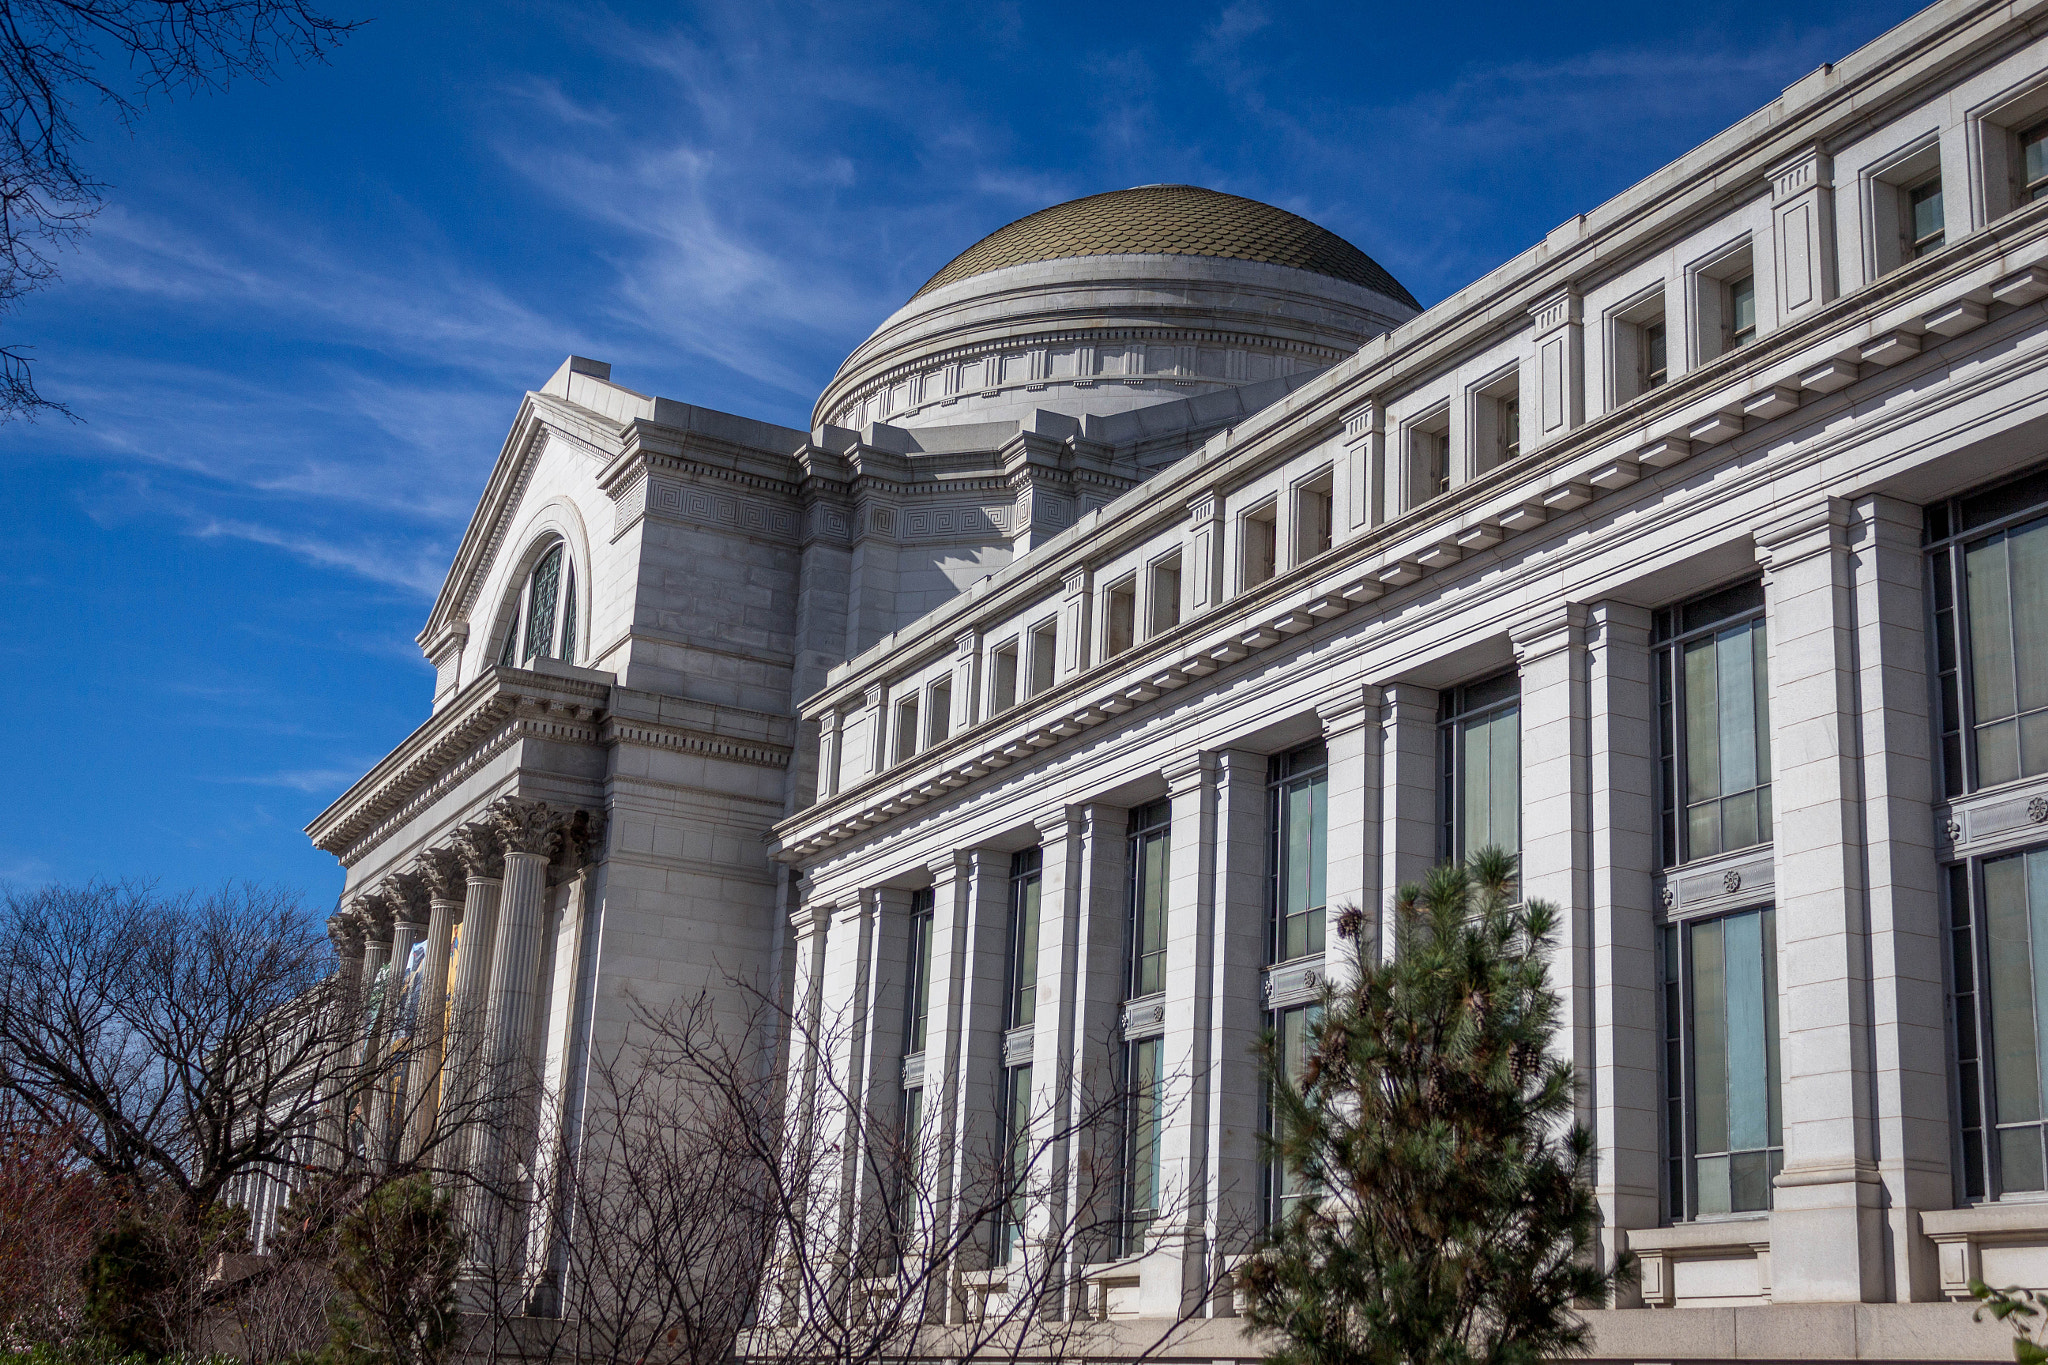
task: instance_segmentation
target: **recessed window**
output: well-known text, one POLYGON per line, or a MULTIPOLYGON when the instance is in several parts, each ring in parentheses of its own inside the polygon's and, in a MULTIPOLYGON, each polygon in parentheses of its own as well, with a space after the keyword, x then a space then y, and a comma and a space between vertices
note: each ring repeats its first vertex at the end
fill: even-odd
POLYGON ((523 584, 506 627, 498 664, 509 667, 539 658, 573 659, 576 633, 576 598, 573 563, 567 556, 564 545, 558 542, 543 554, 523 584))
POLYGON ((1294 563, 1303 563, 1329 550, 1333 544, 1334 522, 1333 471, 1325 470, 1295 489, 1294 563))
MULTIPOLYGON (((1279 1071, 1293 1085, 1300 1087, 1308 1056, 1310 1033, 1322 1013, 1319 1005, 1310 1004, 1271 1012, 1267 1020, 1277 1043, 1279 1071)), ((1278 1225, 1293 1206, 1311 1188, 1302 1176, 1290 1170, 1284 1162, 1269 1158, 1266 1164, 1266 1218, 1269 1226, 1278 1225)), ((1263 1107, 1262 1129, 1269 1137, 1274 1133, 1273 1104, 1269 1095, 1263 1107)))
POLYGON ((906 990, 904 1054, 911 1055, 922 1053, 926 1045, 930 996, 935 895, 931 887, 912 891, 909 910, 907 955, 908 971, 906 990))
POLYGON ((1170 867, 1170 803, 1161 800, 1131 812, 1128 854, 1129 879, 1127 999, 1148 995, 1163 990, 1166 955, 1167 902, 1170 867))
POLYGON ((990 702, 990 715, 998 714, 1015 706, 1018 700, 1019 668, 1019 651, 1017 643, 1013 641, 998 648, 991 654, 990 702))
POLYGON ((1472 442, 1472 475, 1483 474, 1518 457, 1521 451, 1520 384, 1518 369, 1484 385, 1475 392, 1471 409, 1473 421, 1472 442))
POLYGON ((1906 238, 1904 244, 1904 253, 1907 259, 1917 259, 1941 248, 1945 240, 1945 225, 1941 177, 1936 175, 1904 190, 1906 238))
POLYGON ((935 683, 928 691, 926 707, 926 747, 943 742, 949 736, 952 706, 952 684, 949 677, 935 683))
POLYGON ((919 747, 919 699, 914 695, 899 702, 895 708, 894 761, 900 763, 914 756, 919 747))
POLYGON ((1614 313, 1610 331, 1612 385, 1616 403, 1625 403, 1667 383, 1670 374, 1663 288, 1659 286, 1647 296, 1614 313))
POLYGON ((1729 327, 1729 340, 1731 349, 1749 345, 1756 339, 1757 329, 1756 289, 1754 275, 1744 274, 1727 282, 1726 287, 1729 327))
POLYGON ((1326 747, 1320 741, 1274 757, 1269 761, 1269 959, 1277 963, 1322 953, 1325 947, 1328 776, 1326 747))
POLYGON ((2020 173, 2019 199, 2021 204, 2032 203, 2048 194, 2048 123, 2039 123, 2019 134, 2021 168, 2020 173))
POLYGON ((1403 510, 1409 510, 1448 491, 1452 484, 1449 410, 1447 406, 1409 426, 1406 433, 1407 485, 1403 510))
POLYGON ((1440 701, 1440 857, 1463 862, 1485 848, 1496 847, 1511 855, 1519 852, 1520 776, 1519 678, 1512 672, 1444 691, 1440 701))
POLYGON ((1124 1048, 1125 1122, 1126 1130, 1119 1256, 1132 1256, 1144 1251, 1147 1232, 1160 1213, 1164 1090, 1161 1072, 1162 1038, 1154 1037, 1128 1042, 1124 1048))
POLYGON ((995 1262, 1005 1266, 1022 1249, 1032 1161, 1030 1130, 1030 1111, 1033 1067, 1028 1063, 1004 1070, 1002 1103, 1004 1183, 1008 1196, 995 1222, 995 1262))
POLYGON ((1656 614, 1663 854, 1665 866, 1771 841, 1772 833, 1771 753, 1763 586, 1754 580, 1696 598, 1656 614))
POLYGON ((1241 517, 1242 586, 1249 589, 1273 578, 1277 568, 1277 504, 1269 502, 1241 517))
POLYGON ((1156 634, 1172 629, 1180 623, 1182 562, 1178 553, 1157 561, 1151 568, 1148 598, 1149 633, 1156 634))
POLYGON ((2034 849, 1949 868, 1946 879, 1952 955, 1953 1034, 1959 1098, 1963 1189, 1969 1199, 2048 1191, 2048 1165, 2042 1145, 2048 1126, 2048 952, 2048 850, 2034 849))
POLYGON ((1030 650, 1030 683, 1028 695, 1035 696, 1052 688, 1055 679, 1057 658, 1057 621, 1047 621, 1032 630, 1029 636, 1030 650))
POLYGON ((1936 696, 1945 790, 1948 796, 2048 773, 2048 472, 2037 473, 1930 509, 1927 516, 1935 639, 1936 696))
POLYGON ((1766 1210, 1772 1206, 1773 1180, 1783 1163, 1774 910, 1763 909, 1667 927, 1661 932, 1666 1102, 1667 1206, 1673 1221, 1766 1210))
POLYGON ((1130 649, 1135 641, 1137 601, 1137 586, 1135 577, 1128 577, 1110 586, 1104 595, 1104 658, 1114 657, 1130 649))

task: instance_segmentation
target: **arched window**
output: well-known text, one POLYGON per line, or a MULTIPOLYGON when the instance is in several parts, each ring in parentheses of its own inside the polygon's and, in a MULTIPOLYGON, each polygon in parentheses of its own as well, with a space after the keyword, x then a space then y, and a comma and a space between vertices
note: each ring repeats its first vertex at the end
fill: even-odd
POLYGON ((520 591, 498 660, 501 666, 514 666, 541 657, 573 661, 576 635, 576 600, 573 564, 559 541, 542 555, 520 591))

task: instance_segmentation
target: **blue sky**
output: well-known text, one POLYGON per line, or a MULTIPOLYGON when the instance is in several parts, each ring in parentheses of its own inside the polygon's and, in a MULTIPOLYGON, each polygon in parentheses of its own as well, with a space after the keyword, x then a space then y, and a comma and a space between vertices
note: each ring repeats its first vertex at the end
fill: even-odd
POLYGON ((0 823, 0 881, 141 877, 179 888, 247 878, 332 897, 340 870, 304 841, 302 826, 427 715, 431 676, 413 643, 520 398, 573 352, 608 360, 628 386, 800 427, 836 363, 930 274, 988 230, 1064 198, 1148 182, 1200 183, 1289 207, 1350 238, 1429 305, 1913 12, 1911 4, 1842 0, 1646 5, 1005 4, 745 3, 614 8, 331 0, 335 15, 372 19, 323 66, 152 111, 130 131, 91 121, 87 165, 113 186, 109 205, 52 288, 0 323, 0 336, 38 348, 40 384, 86 420, 0 427, 0 474, 13 530, 0 544, 0 697, 10 718, 0 756, 12 817, 0 823))

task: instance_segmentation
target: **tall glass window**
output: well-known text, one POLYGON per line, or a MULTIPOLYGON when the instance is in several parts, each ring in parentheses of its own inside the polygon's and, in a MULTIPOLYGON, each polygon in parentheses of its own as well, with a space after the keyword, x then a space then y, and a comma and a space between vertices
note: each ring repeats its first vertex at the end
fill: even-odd
POLYGON ((904 1054, 922 1053, 925 1049, 929 1011, 934 913, 934 891, 930 888, 912 891, 908 927, 904 1054))
MULTIPOLYGON (((1272 1012, 1269 1018, 1278 1046, 1280 1071, 1288 1081, 1298 1086, 1304 1071, 1310 1031, 1320 1013, 1320 1006, 1311 1004, 1272 1012)), ((1269 1224, 1278 1223, 1304 1194, 1307 1186, 1279 1160, 1268 1160, 1266 1168, 1266 1214, 1269 1224)), ((1274 1113, 1270 1097, 1266 1103, 1263 1127, 1269 1135, 1274 1131, 1274 1113)))
POLYGON ((1927 515, 1937 682, 1945 790, 1950 796, 2048 772, 2048 472, 2038 472, 1993 489, 1930 508, 1927 515))
POLYGON ((2048 848, 1983 860, 1972 869, 1957 866, 1949 874, 1949 903, 1964 1194, 1973 1199, 2048 1189, 2048 1158, 2044 1158, 2044 1130, 2048 1130, 2048 905, 2048 848))
POLYGON ((1461 862, 1485 847, 1496 846, 1513 855, 1519 850, 1520 783, 1520 725, 1518 679, 1512 672, 1444 691, 1440 703, 1440 857, 1461 862))
POLYGON ((1042 857, 1041 850, 1033 848, 1012 855, 1009 939, 1009 989, 1006 1027, 1018 1027, 1034 1021, 1037 978, 1037 955, 1042 857))
POLYGON ((538 657, 573 660, 576 631, 576 600, 573 564, 562 543, 556 542, 541 556, 515 599, 498 660, 501 667, 524 663, 538 657))
POLYGON ((1275 963, 1320 953, 1324 950, 1328 772, 1326 747, 1319 742, 1273 757, 1269 763, 1270 823, 1269 875, 1270 925, 1269 956, 1275 963))
POLYGON ((1774 909, 1765 908, 1665 928, 1662 932, 1663 1015, 1665 1040, 1667 1201, 1674 1220, 1767 1210, 1772 1204, 1772 1180, 1783 1165, 1774 909))
POLYGON ((1003 1086, 1004 1172, 1007 1195, 996 1228, 996 1259, 998 1264, 1007 1264, 1021 1247, 1029 1194, 1028 1186, 1031 1172, 1030 1110, 1033 1068, 1029 1063, 1005 1069, 1003 1086))
POLYGON ((1130 865, 1127 998, 1148 995, 1164 989, 1170 842, 1170 803, 1161 800, 1131 812, 1128 855, 1130 865))
POLYGON ((1771 768, 1763 588, 1760 580, 1728 587, 1656 613, 1658 651, 1663 862, 1667 866, 1772 840, 1771 768))
POLYGON ((1158 1215, 1161 1183, 1162 1094, 1161 1061, 1162 1039, 1155 1037, 1129 1042, 1125 1048, 1125 1170, 1120 1255, 1132 1255, 1144 1249, 1146 1233, 1158 1215))

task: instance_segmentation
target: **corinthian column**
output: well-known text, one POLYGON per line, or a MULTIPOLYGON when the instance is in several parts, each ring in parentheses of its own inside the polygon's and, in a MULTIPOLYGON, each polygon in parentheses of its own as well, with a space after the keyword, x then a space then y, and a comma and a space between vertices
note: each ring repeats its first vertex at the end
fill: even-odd
POLYGON ((416 866, 429 891, 429 911, 419 1013, 413 1024, 414 1064, 407 1099, 410 1110, 404 1153, 407 1160, 419 1160, 434 1144, 443 1076, 442 1065, 449 1001, 448 971, 455 923, 462 913, 466 873, 462 861, 452 849, 441 848, 424 851, 416 866))
POLYGON ((405 1097, 413 1060, 413 1021, 408 1015, 404 979, 413 949, 425 931, 428 912, 426 885, 415 873, 399 872, 387 879, 387 900, 392 912, 392 940, 383 1002, 376 1025, 378 1045, 386 1060, 385 1074, 376 1078, 370 1128, 373 1155, 380 1168, 388 1169, 397 1156, 397 1146, 404 1127, 405 1097))
POLYGON ((547 866, 563 839, 564 815, 542 802, 508 797, 494 801, 487 815, 503 841, 505 852, 504 886, 486 1006, 481 1079, 483 1104, 470 1150, 469 1173, 478 1185, 471 1230, 471 1301, 487 1294, 501 1309, 512 1306, 505 1296, 516 1284, 520 1239, 515 1209, 518 1158, 528 1140, 533 1084, 539 1076, 532 1041, 541 927, 546 904, 547 866))
POLYGON ((332 1001, 333 1031, 329 1038, 330 1053, 323 1061, 326 1073, 321 1080, 327 1091, 318 1132, 320 1159, 338 1166, 346 1131, 347 1108, 353 1084, 351 1065, 354 1041, 359 1035, 362 996, 363 926, 354 908, 339 911, 328 919, 328 929, 337 960, 332 1001))
POLYGON ((504 864, 502 843, 491 826, 479 823, 465 826, 454 835, 454 847, 467 878, 460 936, 456 945, 455 978, 451 993, 438 1125, 447 1154, 436 1164, 446 1171, 468 1169, 468 1131, 479 1090, 485 1008, 501 897, 504 864))

